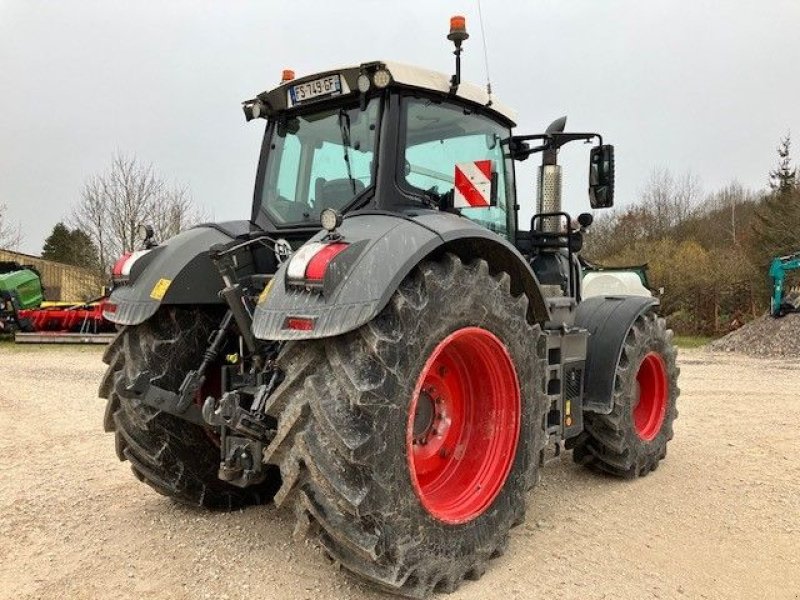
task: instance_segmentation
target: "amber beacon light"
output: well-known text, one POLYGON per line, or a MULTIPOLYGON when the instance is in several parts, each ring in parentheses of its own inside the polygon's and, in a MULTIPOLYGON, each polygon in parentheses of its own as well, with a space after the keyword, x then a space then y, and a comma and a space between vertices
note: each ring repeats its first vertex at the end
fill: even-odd
POLYGON ((450 18, 450 30, 447 39, 453 42, 455 46, 454 54, 456 58, 456 67, 455 72, 450 81, 450 93, 455 93, 460 85, 461 75, 461 59, 460 61, 462 43, 470 37, 466 30, 466 20, 464 16, 457 15, 450 18))
POLYGON ((458 47, 462 41, 463 42, 470 37, 466 30, 466 20, 464 16, 457 15, 450 18, 450 32, 447 37, 450 40, 455 42, 458 47))

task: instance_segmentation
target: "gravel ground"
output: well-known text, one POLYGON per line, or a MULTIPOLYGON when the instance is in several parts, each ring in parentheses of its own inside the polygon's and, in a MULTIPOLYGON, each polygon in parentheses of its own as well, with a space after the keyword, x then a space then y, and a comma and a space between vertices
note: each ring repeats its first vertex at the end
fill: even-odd
MULTIPOLYGON (((659 470, 644 479, 628 483, 594 475, 574 466, 568 457, 543 469, 543 482, 529 497, 527 523, 513 530, 508 553, 493 562, 483 580, 467 583, 449 599, 519 598, 590 599, 697 598, 800 599, 800 447, 795 417, 800 409, 800 360, 751 360, 740 355, 687 351, 681 353, 681 413, 668 457, 659 470)), ((112 436, 101 432, 103 403, 94 396, 103 369, 98 349, 24 349, 0 346, 0 598, 225 598, 350 599, 381 598, 334 569, 314 544, 291 542, 291 517, 268 506, 230 514, 212 514, 178 506, 137 481, 114 454, 112 436)))
POLYGON ((793 313, 777 319, 767 315, 761 317, 750 322, 729 334, 709 344, 709 349, 714 351, 733 352, 738 352, 757 357, 787 358, 800 359, 800 313, 793 313))

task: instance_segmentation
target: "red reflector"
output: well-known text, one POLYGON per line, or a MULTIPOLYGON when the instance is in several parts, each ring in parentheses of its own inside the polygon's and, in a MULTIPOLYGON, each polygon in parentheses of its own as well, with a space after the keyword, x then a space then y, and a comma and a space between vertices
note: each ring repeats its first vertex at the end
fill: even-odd
POLYGON ((306 267, 305 278, 308 281, 316 281, 321 282, 332 259, 348 247, 346 243, 337 242, 328 244, 322 247, 311 259, 306 267))
POLYGON ((126 261, 131 257, 132 253, 130 252, 125 252, 116 262, 112 270, 112 275, 115 277, 121 277, 126 261))
POLYGON ((310 318, 298 317, 288 317, 285 324, 284 329, 288 329, 300 331, 309 331, 313 330, 314 326, 314 319, 310 318))
POLYGON ((102 303, 102 310, 105 312, 111 313, 111 314, 115 313, 117 309, 117 305, 113 303, 109 302, 104 302, 106 303, 102 303))

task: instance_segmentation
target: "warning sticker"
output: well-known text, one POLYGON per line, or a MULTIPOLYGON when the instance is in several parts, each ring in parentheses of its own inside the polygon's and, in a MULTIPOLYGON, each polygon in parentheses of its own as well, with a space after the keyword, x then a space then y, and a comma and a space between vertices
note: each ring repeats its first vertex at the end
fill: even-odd
POLYGON ((155 300, 161 301, 164 297, 167 292, 169 287, 171 283, 171 280, 162 278, 155 284, 151 292, 150 297, 155 300))
POLYGON ((492 180, 493 160, 479 160, 466 163, 455 164, 455 172, 454 207, 459 208, 490 207, 492 180))

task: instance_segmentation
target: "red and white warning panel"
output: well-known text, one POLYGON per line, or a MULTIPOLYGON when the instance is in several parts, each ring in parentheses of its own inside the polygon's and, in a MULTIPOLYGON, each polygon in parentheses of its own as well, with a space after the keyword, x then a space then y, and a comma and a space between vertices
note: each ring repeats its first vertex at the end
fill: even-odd
POLYGON ((494 160, 479 160, 465 163, 459 163, 455 165, 454 207, 459 208, 490 207, 491 203, 492 177, 494 160))

